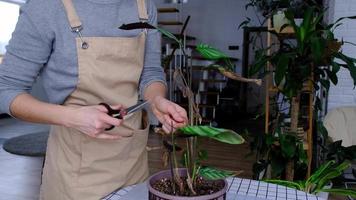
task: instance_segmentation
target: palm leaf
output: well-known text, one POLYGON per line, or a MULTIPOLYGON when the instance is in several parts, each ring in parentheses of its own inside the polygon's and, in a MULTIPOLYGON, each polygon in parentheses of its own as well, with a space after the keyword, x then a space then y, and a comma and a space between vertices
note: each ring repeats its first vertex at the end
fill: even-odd
POLYGON ((285 186, 290 188, 294 188, 299 190, 303 190, 304 189, 302 185, 298 183, 290 181, 282 180, 264 180, 264 182, 280 185, 285 186))
POLYGON ((316 193, 321 192, 328 192, 333 194, 345 196, 349 196, 353 198, 356 198, 356 190, 354 189, 338 189, 334 188, 336 189, 321 189, 317 191, 316 192, 316 193))
POLYGON ((224 129, 220 128, 216 128, 208 126, 187 126, 182 128, 178 129, 179 132, 181 132, 186 135, 193 136, 197 136, 211 138, 218 141, 225 143, 232 144, 241 144, 245 142, 244 138, 232 130, 224 129))
POLYGON ((285 76, 288 68, 288 64, 289 60, 288 56, 284 54, 281 54, 281 55, 278 59, 276 68, 275 81, 277 85, 279 85, 285 76))
POLYGON ((335 164, 335 161, 331 160, 333 161, 330 161, 321 166, 318 170, 313 173, 313 175, 308 178, 306 182, 306 185, 313 184, 314 184, 320 180, 320 176, 321 178, 329 168, 330 169, 333 164, 335 164))
POLYGON ((228 177, 235 176, 236 174, 236 172, 224 170, 214 168, 210 167, 202 167, 199 172, 199 175, 208 180, 215 180, 224 179, 228 177))
POLYGON ((216 60, 225 59, 229 57, 224 53, 217 49, 210 46, 206 44, 199 44, 196 49, 204 58, 212 60, 216 60))
POLYGON ((344 162, 337 166, 338 167, 333 167, 333 168, 328 170, 326 174, 325 172, 322 177, 318 180, 316 184, 317 184, 316 190, 318 190, 324 188, 324 186, 328 184, 331 180, 340 176, 343 174, 343 171, 351 166, 351 163, 348 161, 344 161, 344 162))
POLYGON ((178 43, 176 44, 180 44, 178 45, 183 46, 180 40, 171 33, 168 31, 158 27, 155 27, 159 32, 171 39, 172 39, 178 43))

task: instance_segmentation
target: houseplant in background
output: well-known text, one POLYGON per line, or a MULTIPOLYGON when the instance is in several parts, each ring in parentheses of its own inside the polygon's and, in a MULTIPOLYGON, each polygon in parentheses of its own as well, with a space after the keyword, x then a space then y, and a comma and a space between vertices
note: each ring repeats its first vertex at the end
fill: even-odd
POLYGON ((332 180, 342 175, 345 169, 349 168, 351 165, 349 161, 345 161, 339 164, 332 160, 327 162, 323 165, 311 175, 308 179, 300 181, 294 181, 296 182, 291 181, 279 180, 264 180, 267 182, 282 185, 290 188, 294 188, 308 193, 317 195, 321 193, 329 193, 337 195, 345 196, 349 196, 356 199, 356 189, 335 188, 331 188, 330 185, 332 180))
MULTIPOLYGON (((274 81, 276 85, 276 90, 283 95, 284 100, 290 105, 288 116, 290 120, 289 128, 284 130, 282 134, 290 135, 297 138, 293 146, 297 146, 303 140, 297 137, 298 128, 301 123, 300 116, 300 109, 301 95, 306 91, 314 96, 314 113, 321 109, 320 100, 316 93, 322 88, 328 91, 331 82, 335 85, 338 83, 337 74, 342 67, 349 71, 356 86, 356 69, 355 65, 356 59, 348 56, 343 53, 341 48, 346 42, 335 38, 333 31, 342 24, 341 21, 345 19, 356 19, 356 16, 339 18, 335 23, 328 24, 323 21, 326 9, 315 6, 310 6, 304 11, 302 24, 298 25, 295 21, 296 12, 291 9, 287 9, 284 13, 289 23, 281 27, 281 31, 287 27, 291 27, 293 31, 293 37, 296 39, 292 41, 282 37, 277 33, 271 31, 271 33, 276 35, 279 42, 265 48, 257 50, 255 61, 250 70, 251 75, 263 71, 263 75, 274 73, 274 81), (268 50, 278 45, 280 48, 268 55, 268 50), (269 72, 265 66, 270 63, 274 70, 269 72)), ((281 117, 284 113, 277 110, 276 114, 276 118, 271 125, 272 130, 269 134, 276 136, 279 129, 285 125, 281 117)), ((292 181, 294 175, 293 168, 300 159, 290 159, 284 167, 285 172, 285 176, 280 176, 292 181)), ((266 159, 257 157, 257 161, 264 160, 267 164, 271 164, 271 158, 266 159)), ((265 143, 269 143, 270 137, 265 137, 265 143)), ((270 147, 267 151, 274 152, 274 148, 270 147)), ((276 137, 280 144, 282 138, 276 137)))

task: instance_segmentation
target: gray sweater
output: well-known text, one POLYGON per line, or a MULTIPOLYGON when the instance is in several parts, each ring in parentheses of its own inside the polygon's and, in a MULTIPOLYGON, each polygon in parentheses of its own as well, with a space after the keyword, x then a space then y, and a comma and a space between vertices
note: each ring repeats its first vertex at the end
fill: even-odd
MULTIPOLYGON (((30 91, 36 78, 41 76, 44 88, 50 103, 58 104, 62 104, 65 100, 75 89, 78 79, 78 68, 76 46, 75 39, 77 35, 71 31, 61 0, 31 0, 21 7, 21 13, 15 30, 9 43, 3 62, 0 66, 0 113, 9 113, 9 107, 14 98, 18 95, 30 91)), ((132 37, 137 35, 142 30, 132 30, 128 31, 117 29, 120 25, 139 21, 136 0, 73 0, 74 5, 84 27, 82 34, 87 37, 93 36, 110 37, 120 36, 123 37, 132 37)), ((143 71, 141 76, 139 89, 141 96, 146 86, 153 82, 157 81, 165 83, 165 77, 161 66, 160 35, 156 30, 149 30, 146 45, 145 59, 143 71)), ((151 0, 147 0, 146 4, 149 16, 149 23, 153 24, 157 24, 157 15, 156 8, 151 0)))

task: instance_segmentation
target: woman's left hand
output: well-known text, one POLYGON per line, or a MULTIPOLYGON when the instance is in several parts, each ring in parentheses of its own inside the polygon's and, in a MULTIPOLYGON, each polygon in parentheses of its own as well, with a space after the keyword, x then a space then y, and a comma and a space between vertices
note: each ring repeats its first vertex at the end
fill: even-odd
POLYGON ((183 127, 187 125, 188 121, 187 113, 185 109, 161 96, 156 96, 151 102, 151 107, 153 112, 158 119, 162 124, 163 125, 162 127, 165 132, 168 133, 174 132, 177 128, 183 127))

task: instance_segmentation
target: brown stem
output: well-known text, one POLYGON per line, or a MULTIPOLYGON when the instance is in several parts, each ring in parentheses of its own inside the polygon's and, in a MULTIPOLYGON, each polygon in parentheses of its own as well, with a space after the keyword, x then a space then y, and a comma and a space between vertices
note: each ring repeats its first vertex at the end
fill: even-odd
POLYGON ((292 97, 291 106, 291 125, 290 129, 293 134, 297 134, 298 127, 299 115, 300 100, 300 96, 299 93, 296 97, 292 97))
POLYGON ((186 181, 187 181, 188 188, 189 188, 193 195, 196 195, 197 194, 194 189, 193 185, 193 181, 190 175, 189 174, 188 172, 188 176, 186 181))
MULTIPOLYGON (((290 112, 291 118, 291 122, 290 127, 291 133, 297 135, 299 118, 300 97, 300 95, 299 93, 296 97, 292 97, 291 104, 291 114, 290 112)), ((294 160, 292 159, 287 162, 286 169, 286 180, 292 181, 294 178, 294 160)))
POLYGON ((172 187, 173 193, 175 196, 176 192, 175 183, 174 179, 175 181, 175 176, 173 166, 173 160, 172 153, 169 153, 170 163, 170 168, 172 183, 172 187))
POLYGON ((290 161, 288 161, 286 165, 286 180, 291 181, 295 180, 294 179, 294 161, 292 160, 290 161))

